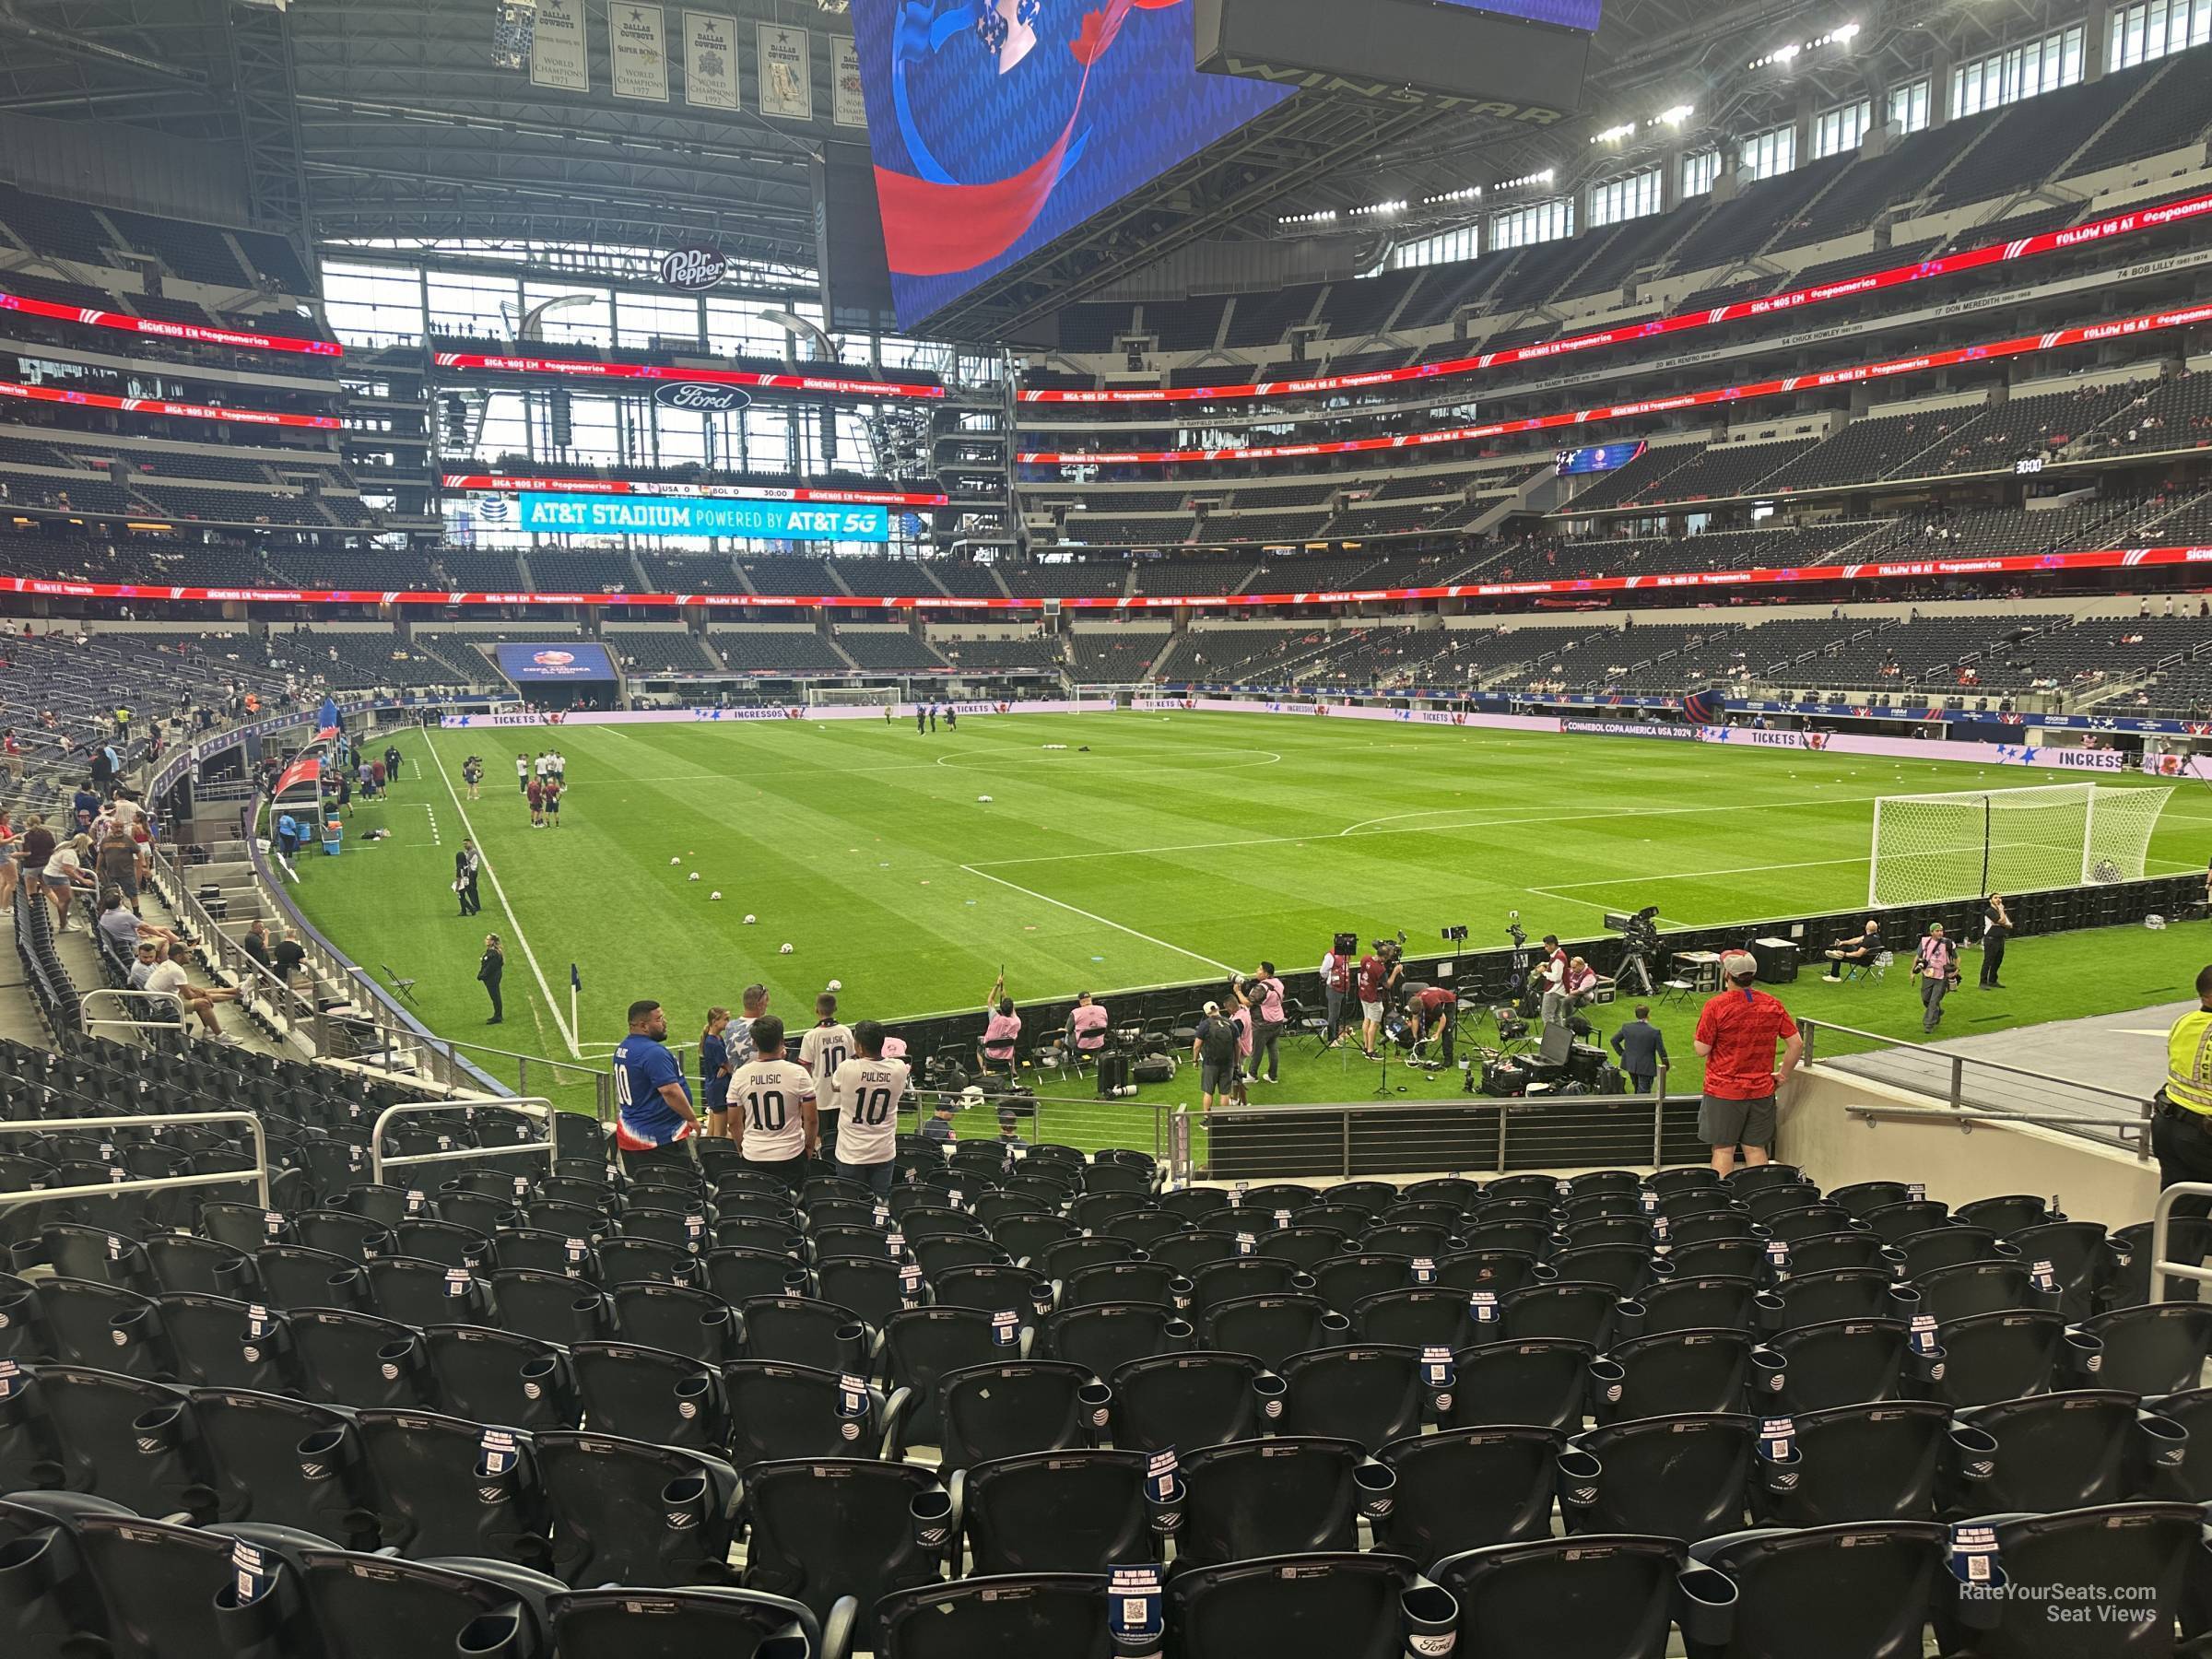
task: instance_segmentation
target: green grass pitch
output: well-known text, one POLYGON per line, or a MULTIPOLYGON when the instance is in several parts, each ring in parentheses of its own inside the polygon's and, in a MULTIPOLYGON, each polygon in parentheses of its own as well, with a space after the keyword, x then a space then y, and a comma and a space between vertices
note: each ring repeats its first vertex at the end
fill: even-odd
MULTIPOLYGON (((1604 912, 1656 903, 1667 923, 1702 924, 1862 904, 1874 796, 2074 781, 2053 773, 1602 738, 1228 714, 1124 713, 977 719, 919 735, 910 719, 439 731, 401 737, 406 774, 386 802, 355 804, 342 858, 304 857, 297 896, 310 917, 359 961, 416 978, 422 1018, 443 1035, 541 1055, 601 1059, 622 1034, 625 1006, 648 995, 667 1006, 673 1040, 695 1037, 704 1013, 759 979, 794 1030, 810 1022, 813 994, 839 979, 845 1018, 897 1018, 979 1006, 1001 965, 1018 1000, 1212 977, 1270 959, 1286 971, 1314 966, 1335 930, 1406 930, 1415 949, 1436 948, 1442 925, 1465 922, 1477 949, 1502 945, 1509 911, 1535 934, 1597 935, 1604 912), (569 759, 560 829, 533 830, 514 782, 514 752, 558 741, 569 759), (475 970, 484 931, 507 940, 507 1023, 488 1033, 475 970), (488 861, 481 921, 461 920, 451 887, 453 850, 472 832, 488 861), (465 800, 461 761, 473 751, 488 763, 481 800, 465 800), (582 977, 579 1028, 568 1027, 570 963, 582 977)), ((2017 942, 2002 1010, 1971 1009, 1974 1021, 2059 1018, 2180 995, 2208 944, 2179 927, 2159 935, 2125 929, 2127 973, 2098 972, 2100 935, 2017 942)), ((1881 1031, 1916 1030, 1917 1006, 1901 974, 1882 989, 1793 988, 1792 1004, 1881 1031)), ((2193 790, 2174 795, 2152 845, 2153 873, 2203 867, 2212 799, 2193 790)), ((1298 1059, 1271 1100, 1364 1099, 1371 1076, 1335 1057, 1298 1059)), ((1100 1105, 1098 1137, 1151 1132, 1150 1107, 1100 1105)), ((1194 1077, 1147 1094, 1191 1098, 1194 1077)))

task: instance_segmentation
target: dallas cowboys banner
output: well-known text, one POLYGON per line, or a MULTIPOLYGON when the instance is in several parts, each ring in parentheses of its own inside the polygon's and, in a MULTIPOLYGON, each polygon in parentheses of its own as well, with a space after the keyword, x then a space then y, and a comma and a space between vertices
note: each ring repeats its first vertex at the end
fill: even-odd
POLYGON ((669 100, 668 61, 665 32, 665 14, 663 6, 619 0, 609 10, 608 22, 612 92, 618 97, 665 103, 669 100))
POLYGON ((741 108, 735 19, 721 15, 687 10, 684 17, 685 102, 696 107, 735 112, 741 108))

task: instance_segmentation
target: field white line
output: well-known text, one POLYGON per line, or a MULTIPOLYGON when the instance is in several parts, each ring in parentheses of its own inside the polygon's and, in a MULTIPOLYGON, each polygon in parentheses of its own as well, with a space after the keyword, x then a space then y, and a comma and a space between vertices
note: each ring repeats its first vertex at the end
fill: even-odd
POLYGON ((1336 832, 1338 837, 1349 836, 1359 830, 1382 824, 1403 821, 1406 819, 1435 817, 1465 810, 1460 807, 1439 808, 1391 815, 1360 821, 1336 832))
MULTIPOLYGON (((1358 839, 1540 824, 1559 824, 1571 829, 1579 824, 1668 816, 1700 816, 1871 802, 1877 796, 1843 794, 1808 799, 1715 806, 1623 809, 1613 813, 1561 813, 1556 810, 1507 818, 1479 818, 1465 822, 1410 826, 1394 829, 1363 830, 1358 839)), ((1345 838, 1348 831, 1318 830, 1308 834, 1277 836, 982 861, 980 867, 1164 854, 1173 853, 1296 843, 1345 838)))
POLYGON ((1721 869, 1651 875, 1625 875, 1620 877, 1559 884, 1538 890, 1556 895, 1581 888, 1618 887, 1672 881, 1746 875, 1866 863, 1866 857, 1854 855, 1826 860, 1783 863, 1721 869))
POLYGON ((964 872, 995 883, 1025 896, 1059 908, 1159 947, 1206 964, 1226 973, 1238 971, 1230 965, 1182 947, 1047 895, 1006 880, 976 865, 963 865, 959 867, 964 872))
MULTIPOLYGON (((489 879, 499 902, 507 914, 515 943, 519 945, 544 996, 546 1008, 573 1059, 582 1059, 576 1039, 562 1016, 549 984, 520 924, 519 917, 505 894, 487 849, 479 839, 477 842, 484 875, 489 879)), ((472 823, 433 743, 425 743, 469 839, 477 840, 472 823)))
MULTIPOLYGON (((1277 764, 1283 758, 1278 752, 1249 747, 1176 748, 1147 750, 1139 754, 1093 754, 1086 765, 1111 762, 1150 764, 1154 756, 1212 755, 1250 755, 1265 757, 1256 761, 1230 763, 1237 766, 1277 764)), ((1036 764, 1068 763, 1059 755, 1024 755, 989 751, 972 751, 965 754, 940 756, 933 765, 952 770, 978 770, 956 763, 964 760, 978 760, 989 763, 1036 764)), ((910 770, 904 767, 869 769, 873 771, 910 770)), ((1223 770, 1218 766, 1209 766, 1204 770, 1223 770)))

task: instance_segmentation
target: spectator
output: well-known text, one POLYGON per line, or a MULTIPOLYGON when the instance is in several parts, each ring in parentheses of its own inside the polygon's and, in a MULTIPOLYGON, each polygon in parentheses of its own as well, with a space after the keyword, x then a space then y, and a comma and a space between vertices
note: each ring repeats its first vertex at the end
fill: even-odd
POLYGON ((274 971, 267 925, 264 919, 256 917, 251 924, 240 941, 242 951, 262 969, 274 971))
POLYGON ((160 946, 151 939, 139 941, 135 947, 135 960, 126 976, 128 988, 135 990, 144 990, 153 969, 159 964, 160 946))
POLYGON ((853 1031, 837 1018, 837 996, 827 990, 818 995, 816 1005, 817 1023, 801 1041, 799 1060, 811 1075, 818 1106, 821 1155, 825 1161, 835 1161, 838 1126, 834 1111, 824 1112, 826 1104, 834 1099, 831 1084, 835 1073, 854 1052, 853 1031))
POLYGON ((292 933, 287 930, 270 945, 270 955, 276 970, 288 985, 296 985, 305 968, 305 950, 292 933))
MULTIPOLYGON (((885 1029, 876 1020, 862 1020, 851 1030, 855 1053, 837 1066, 830 1077, 828 1109, 841 1119, 836 1138, 838 1174, 867 1187, 880 1199, 888 1199, 892 1186, 899 1109, 912 1077, 905 1061, 885 1056, 885 1029)), ((945 1138, 951 1138, 948 1120, 945 1138)))
POLYGON ((169 947, 157 945, 157 962, 147 977, 144 989, 152 994, 175 996, 192 1015, 197 1016, 212 1040, 225 1044, 237 1042, 238 1039, 223 1030, 215 1010, 215 1004, 237 1001, 241 994, 236 989, 206 987, 192 984, 184 966, 175 959, 169 947))
POLYGON ((504 952, 498 935, 490 934, 486 937, 477 977, 485 989, 492 1007, 492 1013, 486 1022, 488 1026, 503 1023, 502 984, 504 966, 504 952))
POLYGON ((802 1183, 806 1159, 818 1155, 818 1120, 813 1076, 784 1054, 785 1032, 782 1019, 769 1014, 752 1023, 756 1057, 733 1075, 728 1099, 737 1120, 737 1135, 743 1166, 771 1175, 796 1194, 802 1183))
POLYGON ((1805 1043, 1788 1010, 1771 994, 1756 990, 1757 959, 1745 951, 1725 952, 1720 967, 1726 988, 1705 1003, 1692 1046, 1708 1063, 1699 1124, 1717 1172, 1724 1177, 1734 1170, 1736 1148, 1741 1146, 1747 1167, 1768 1164, 1774 1136, 1777 1092, 1797 1067, 1805 1043), (1774 1053, 1777 1041, 1783 1043, 1779 1065, 1774 1053))
POLYGON ((73 915, 73 901, 77 890, 92 888, 95 877, 86 869, 84 860, 92 852, 88 834, 78 834, 67 841, 57 844, 43 871, 45 887, 56 912, 58 930, 63 933, 86 931, 73 915))
POLYGON ((1200 1067, 1201 1114, 1208 1117, 1215 1103, 1226 1104, 1237 1082, 1240 1034, 1236 1026, 1222 1017, 1218 1002, 1207 1001, 1193 1040, 1192 1058, 1200 1067))
POLYGON ((1011 1151, 1027 1149, 1028 1143, 1020 1136, 1018 1114, 1010 1109, 1002 1108, 998 1113, 999 1135, 999 1144, 1011 1151))
POLYGON ((933 1109, 932 1116, 920 1126, 919 1134, 924 1139, 943 1144, 953 1144, 957 1139, 953 1125, 954 1108, 950 1101, 940 1099, 933 1109))
POLYGON ((175 945, 178 939, 174 934, 144 923, 124 902, 124 896, 120 891, 111 888, 105 891, 97 925, 99 933, 112 944, 120 954, 133 953, 141 938, 150 938, 167 945, 175 945))
POLYGON ((614 1144, 624 1154, 648 1154, 678 1146, 698 1132, 699 1124, 680 1067, 664 1043, 667 1029, 665 1012, 656 1000, 640 999, 628 1009, 628 1034, 612 1054, 618 1113, 614 1144))

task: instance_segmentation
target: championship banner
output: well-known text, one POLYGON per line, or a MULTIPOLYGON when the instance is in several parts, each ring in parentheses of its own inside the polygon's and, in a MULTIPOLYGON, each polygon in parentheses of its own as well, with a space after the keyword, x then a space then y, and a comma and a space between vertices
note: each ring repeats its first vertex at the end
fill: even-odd
POLYGON ((849 36, 834 36, 831 41, 832 63, 833 121, 836 125, 865 129, 867 124, 860 61, 855 40, 849 36))
POLYGON ((589 71, 584 0, 539 0, 531 42, 530 78, 533 86, 582 93, 589 91, 589 71))
POLYGON ((1354 375, 1204 387, 1098 390, 1038 389, 1017 394, 1022 402, 1112 405, 1230 400, 1346 391, 1462 375, 1786 312, 1895 288, 2166 227, 2212 214, 2212 191, 2097 220, 1783 293, 1441 362, 1354 375))
POLYGON ((616 0, 609 9, 608 23, 612 93, 618 97, 666 103, 669 100, 668 65, 663 6, 636 0, 616 0))
POLYGON ((760 22, 757 27, 761 111, 768 116, 809 123, 814 119, 809 34, 806 30, 760 22))
POLYGON ((685 101, 693 107, 735 112, 741 108, 735 18, 715 14, 687 10, 684 17, 685 101))

